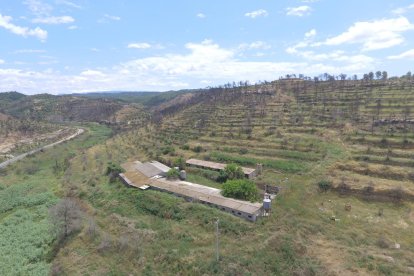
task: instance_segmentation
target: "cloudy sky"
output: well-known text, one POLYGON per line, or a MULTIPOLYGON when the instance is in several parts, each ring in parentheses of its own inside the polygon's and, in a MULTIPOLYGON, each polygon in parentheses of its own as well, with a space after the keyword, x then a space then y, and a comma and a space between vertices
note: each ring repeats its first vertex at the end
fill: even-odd
POLYGON ((316 76, 324 73, 337 74, 362 74, 369 71, 386 70, 391 75, 401 75, 413 69, 414 55, 414 1, 361 0, 299 0, 295 1, 257 0, 153 0, 149 1, 121 0, 12 0, 0 2, 0 91, 19 91, 27 94, 46 93, 58 94, 75 92, 121 90, 126 91, 161 91, 212 86, 234 81, 247 80, 254 82, 261 80, 273 80, 287 74, 301 74, 316 76))

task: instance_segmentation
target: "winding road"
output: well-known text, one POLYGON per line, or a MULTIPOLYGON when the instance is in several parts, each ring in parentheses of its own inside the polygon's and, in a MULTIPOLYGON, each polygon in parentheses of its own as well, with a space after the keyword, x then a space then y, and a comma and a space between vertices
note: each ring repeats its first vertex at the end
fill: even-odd
POLYGON ((21 154, 15 157, 4 162, 0 163, 0 169, 2 169, 13 163, 14 163, 28 156, 29 155, 34 154, 38 152, 55 146, 59 144, 72 139, 76 137, 84 132, 84 129, 77 129, 77 132, 63 139, 53 143, 46 145, 42 147, 37 148, 28 152, 21 154))

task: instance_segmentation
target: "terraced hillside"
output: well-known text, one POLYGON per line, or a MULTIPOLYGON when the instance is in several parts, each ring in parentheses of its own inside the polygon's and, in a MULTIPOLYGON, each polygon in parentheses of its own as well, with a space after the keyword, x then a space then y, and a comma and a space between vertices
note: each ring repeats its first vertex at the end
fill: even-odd
MULTIPOLYGON (((411 88, 407 79, 360 81, 327 81, 319 82, 291 79, 251 86, 214 88, 197 94, 183 95, 152 109, 151 123, 134 127, 109 138, 108 128, 91 124, 89 135, 56 148, 57 152, 46 152, 24 161, 22 170, 16 164, 0 175, 4 200, 13 192, 13 183, 30 179, 24 171, 41 161, 51 164, 33 175, 42 178, 44 173, 52 180, 41 187, 56 196, 75 198, 83 212, 83 224, 62 243, 49 236, 37 257, 43 270, 50 268, 51 274, 110 275, 397 275, 411 275, 414 270, 414 204, 412 200, 411 156, 413 135, 409 110, 411 88), (266 184, 277 185, 281 190, 272 204, 271 215, 253 224, 216 209, 182 200, 166 193, 131 189, 106 175, 108 164, 120 164, 126 161, 157 159, 169 165, 180 166, 190 157, 212 160, 252 167, 259 163, 264 164, 264 173, 254 181, 263 193, 266 184), (215 260, 215 222, 220 219, 220 261, 215 260), (386 99, 391 99, 394 108, 385 108, 386 99)), ((219 173, 195 168, 186 168, 189 181, 221 189, 219 173)), ((10 223, 6 213, 0 220, 11 233, 15 223, 10 223)), ((38 214, 46 225, 47 209, 43 207, 38 214)), ((18 269, 17 262, 11 262, 7 269, 18 269)), ((18 243, 18 248, 27 248, 18 243)))
MULTIPOLYGON (((304 255, 318 261, 312 271, 327 271, 333 274, 405 274, 413 271, 412 255, 414 251, 414 241, 409 233, 414 224, 413 197, 414 193, 413 170, 413 131, 411 107, 412 81, 405 78, 385 81, 330 81, 318 82, 298 80, 284 80, 253 86, 217 88, 183 99, 164 104, 153 117, 153 125, 124 134, 116 143, 121 155, 142 160, 144 152, 147 159, 157 159, 171 165, 179 165, 183 160, 193 157, 254 167, 258 163, 264 164, 265 173, 254 181, 261 190, 268 184, 279 186, 281 192, 274 204, 275 214, 263 223, 271 228, 280 225, 276 233, 281 237, 291 237, 289 230, 302 243, 304 255), (331 192, 322 194, 317 184, 323 182, 332 185, 331 192), (343 251, 342 258, 335 258, 333 252, 343 251)), ((189 181, 219 188, 221 184, 217 183, 218 174, 201 169, 187 168, 189 181)), ((272 235, 259 227, 250 233, 241 234, 238 239, 243 241, 246 250, 252 246, 246 239, 272 235)), ((242 255, 239 243, 224 246, 242 255)), ((314 273, 304 270, 303 263, 296 268, 303 273, 314 273)), ((295 273, 292 267, 281 270, 287 273, 295 273)), ((242 264, 233 260, 233 265, 241 269, 242 264)), ((264 272, 277 271, 267 267, 264 272)), ((294 251, 297 259, 300 251, 294 251)), ((124 160, 118 156, 117 162, 124 160)), ((262 246, 269 247, 266 241, 262 246)))
MULTIPOLYGON (((326 171, 326 177, 345 193, 354 189, 365 191, 367 196, 375 192, 390 191, 393 196, 406 193, 414 196, 413 174, 414 140, 413 131, 414 123, 411 112, 412 95, 412 82, 403 79, 391 81, 342 81, 320 82, 297 80, 285 80, 254 86, 219 89, 214 89, 201 95, 194 97, 171 112, 171 108, 160 112, 164 114, 163 126, 159 132, 161 136, 170 137, 180 136, 177 145, 189 142, 190 148, 200 145, 205 152, 201 154, 203 158, 220 161, 230 161, 253 166, 257 163, 263 163, 268 168, 283 172, 305 173, 316 165, 324 167, 326 171)), ((181 151, 188 157, 192 152, 181 151)))
MULTIPOLYGON (((117 225, 102 229, 98 241, 88 242, 84 235, 73 240, 62 250, 78 256, 85 255, 81 263, 83 273, 124 273, 133 271, 138 274, 243 274, 328 275, 405 275, 413 272, 414 242, 411 229, 414 225, 414 205, 411 199, 413 182, 409 179, 411 151, 409 146, 412 135, 410 116, 404 117, 409 100, 410 87, 406 80, 376 81, 313 82, 298 80, 284 80, 262 85, 212 89, 202 93, 163 104, 152 117, 153 124, 124 133, 87 152, 87 166, 79 189, 92 210, 102 210, 95 218, 99 225, 117 225), (280 193, 274 202, 271 216, 254 225, 246 224, 216 210, 185 202, 172 196, 157 192, 142 192, 125 188, 120 184, 104 184, 101 175, 104 169, 102 159, 120 163, 126 160, 146 160, 157 159, 171 165, 182 165, 183 160, 191 157, 237 164, 253 168, 258 162, 264 164, 264 173, 254 181, 262 191, 267 184, 279 186, 280 193), (144 253, 135 255, 135 261, 129 261, 134 245, 123 251, 114 246, 100 249, 109 239, 115 244, 124 236, 140 235, 140 247, 144 253), (220 217, 225 229, 221 234, 222 261, 214 263, 214 216, 220 217), (379 100, 393 98, 394 109, 372 108, 379 100), (378 169, 377 174, 360 170, 365 162, 370 169, 376 166, 387 166, 388 170, 378 169), (373 158, 389 152, 390 163, 380 164, 373 158), (112 265, 114 256, 122 260, 122 266, 112 265), (321 183, 331 183, 333 188, 325 192, 321 183), (86 174, 92 170, 96 176, 89 179, 86 174), (386 147, 380 142, 384 137, 390 147, 386 147), (156 259, 169 264, 159 266, 156 259), (157 243, 166 250, 159 250, 157 243)), ((218 173, 196 168, 187 168, 188 181, 219 188, 218 173)), ((74 259, 60 253, 55 261, 64 271, 73 272, 74 259)), ((81 171, 83 161, 81 157, 74 159, 72 171, 81 171)))

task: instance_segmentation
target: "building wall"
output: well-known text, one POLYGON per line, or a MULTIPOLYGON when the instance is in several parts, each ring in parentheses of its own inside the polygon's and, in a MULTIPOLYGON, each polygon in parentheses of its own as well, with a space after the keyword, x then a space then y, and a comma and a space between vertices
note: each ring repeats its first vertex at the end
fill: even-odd
POLYGON ((183 198, 187 201, 190 202, 198 202, 211 207, 214 207, 222 211, 224 211, 238 217, 240 217, 252 222, 255 222, 259 216, 260 212, 260 211, 256 214, 252 214, 243 212, 226 207, 214 204, 213 203, 195 199, 190 197, 175 193, 174 193, 170 191, 155 187, 151 186, 151 189, 157 190, 163 192, 164 192, 175 195, 175 196, 183 198))

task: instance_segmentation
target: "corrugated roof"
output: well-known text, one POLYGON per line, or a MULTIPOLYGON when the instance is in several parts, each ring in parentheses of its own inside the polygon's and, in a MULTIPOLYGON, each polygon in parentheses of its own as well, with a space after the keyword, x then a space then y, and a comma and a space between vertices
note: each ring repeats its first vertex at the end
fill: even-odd
POLYGON ((149 164, 151 164, 163 172, 167 173, 171 168, 157 161, 153 161, 149 164))
POLYGON ((122 168, 126 171, 133 171, 137 169, 137 165, 142 164, 142 163, 138 161, 133 161, 135 162, 128 162, 121 165, 122 168))
POLYGON ((224 207, 250 214, 258 214, 263 204, 257 203, 253 203, 249 202, 225 197, 220 194, 220 190, 213 188, 189 182, 181 181, 171 181, 164 179, 159 179, 151 182, 151 186, 188 197, 220 206, 220 207, 224 207))
MULTIPOLYGON (((143 185, 146 184, 159 189, 164 190, 183 196, 206 202, 223 207, 246 213, 248 214, 257 215, 260 211, 262 204, 228 198, 221 195, 221 190, 185 181, 171 181, 164 178, 158 179, 151 179, 141 171, 136 169, 136 168, 146 164, 152 165, 149 163, 142 164, 132 163, 127 163, 122 165, 122 166, 128 171, 120 175, 127 184, 138 188, 143 185)), ((152 166, 150 167, 154 168, 156 167, 152 166)))
MULTIPOLYGON (((219 163, 215 162, 207 161, 196 159, 190 159, 186 161, 186 164, 197 166, 214 169, 217 170, 224 170, 227 164, 219 163)), ((255 169, 250 168, 242 167, 244 174, 249 175, 254 172, 255 172, 255 169)))

